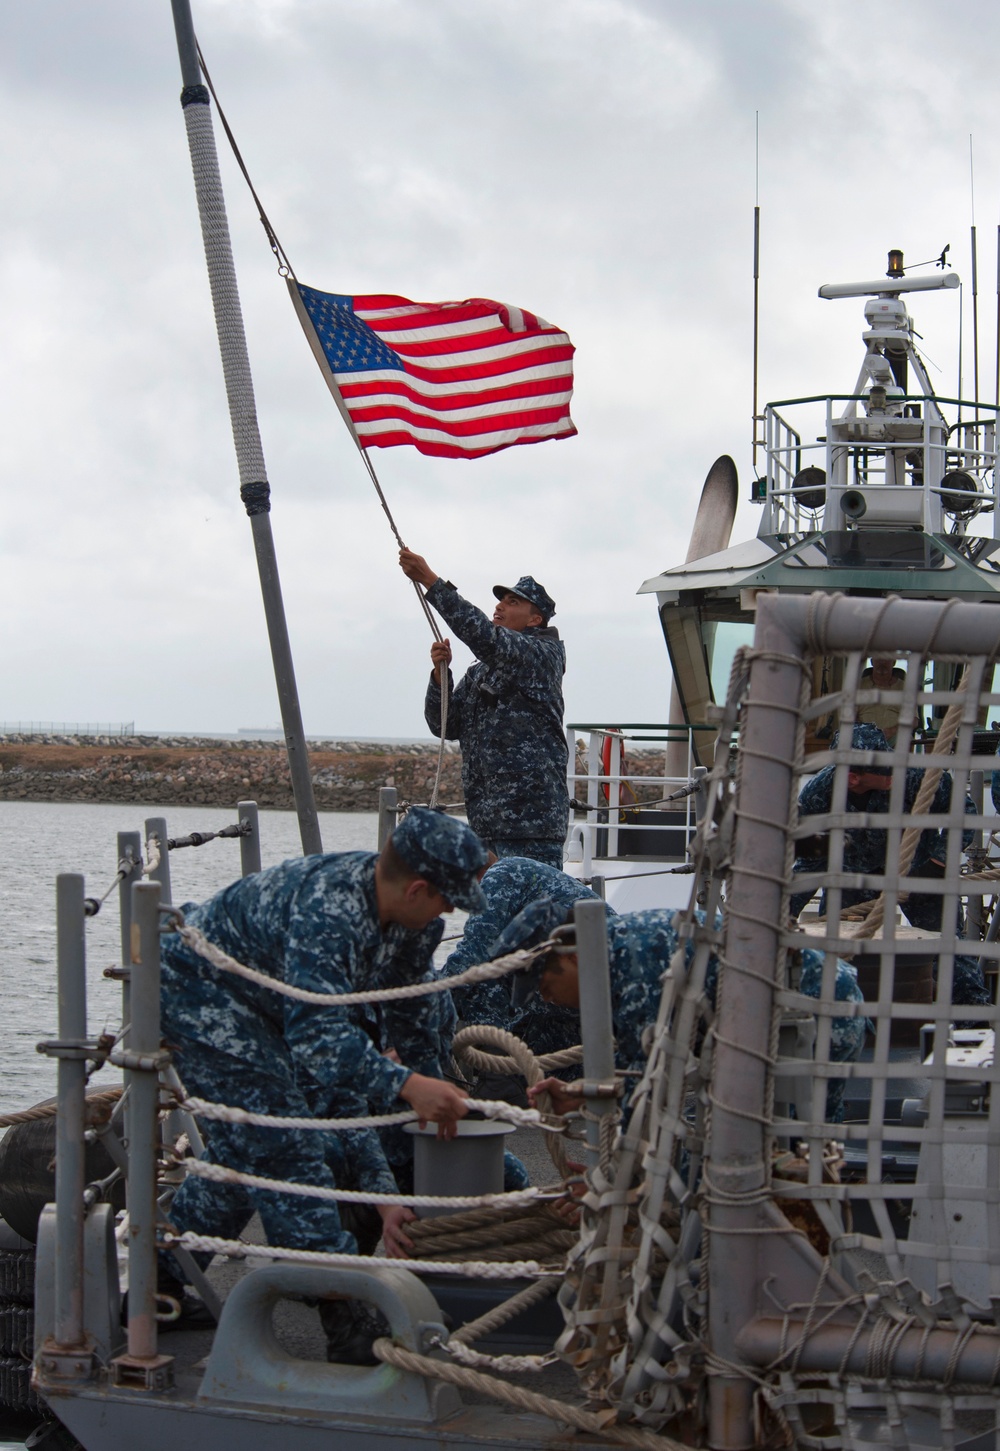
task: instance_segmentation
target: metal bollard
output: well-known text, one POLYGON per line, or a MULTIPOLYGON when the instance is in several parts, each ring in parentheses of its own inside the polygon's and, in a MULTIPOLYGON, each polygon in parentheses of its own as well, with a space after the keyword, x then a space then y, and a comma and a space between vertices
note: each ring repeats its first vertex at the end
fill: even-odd
POLYGON ((81 1347, 83 1343, 83 1284, 85 1156, 86 1022, 86 979, 84 917, 84 877, 78 874, 60 874, 57 878, 57 946, 59 1054, 57 1060, 56 1184, 57 1246, 55 1270, 54 1339, 61 1348, 81 1347))
POLYGON ((398 807, 398 790, 394 787, 382 787, 379 791, 379 807, 377 849, 381 851, 390 837, 395 827, 398 807))
MULTIPOLYGON (((169 1383, 172 1358, 157 1355, 156 1291, 157 1285, 157 1189, 159 1069, 170 1061, 160 1048, 160 971, 159 916, 161 884, 151 881, 134 884, 132 903, 132 1017, 129 1049, 120 1055, 130 1099, 131 1134, 128 1182, 129 1230, 129 1307, 127 1354, 112 1363, 116 1383, 160 1389, 169 1383)), ((146 825, 155 831, 162 823, 154 821, 146 825)))
POLYGON ((167 845, 168 837, 166 818, 147 818, 144 824, 147 843, 153 836, 159 840, 159 861, 149 872, 149 881, 158 883, 160 887, 159 901, 165 904, 172 903, 169 856, 167 845))
POLYGON ((241 867, 241 875, 244 877, 261 872, 261 854, 259 830, 259 813, 256 801, 240 801, 237 807, 239 825, 249 825, 251 829, 249 834, 240 837, 241 867))
POLYGON ((581 1033, 584 1067, 583 1093, 591 1117, 586 1119, 587 1139, 586 1161, 589 1170, 599 1165, 602 1122, 607 1116, 618 1112, 614 1073, 613 1026, 605 906, 599 901, 585 900, 575 903, 574 914, 579 968, 581 1033))

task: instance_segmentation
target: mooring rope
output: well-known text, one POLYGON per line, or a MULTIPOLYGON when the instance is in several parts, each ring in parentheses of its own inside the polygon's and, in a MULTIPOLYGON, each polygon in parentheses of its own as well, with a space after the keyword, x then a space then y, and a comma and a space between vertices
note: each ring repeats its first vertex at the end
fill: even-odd
MULTIPOLYGON (((94 1126, 104 1121, 106 1108, 113 1106, 121 1097, 124 1090, 120 1088, 114 1088, 93 1094, 88 1094, 85 1099, 85 1120, 89 1126, 94 1126)), ((38 1105, 26 1110, 0 1115, 0 1128, 8 1128, 57 1116, 59 1106, 57 1100, 50 1103, 38 1105)))
POLYGON ((607 1423, 605 1418, 525 1388, 512 1385, 474 1369, 411 1352, 384 1337, 374 1341, 373 1352, 378 1358, 398 1368, 440 1379, 457 1386, 463 1386, 507 1403, 519 1410, 533 1412, 604 1440, 654 1451, 690 1451, 674 1439, 637 1428, 607 1423))

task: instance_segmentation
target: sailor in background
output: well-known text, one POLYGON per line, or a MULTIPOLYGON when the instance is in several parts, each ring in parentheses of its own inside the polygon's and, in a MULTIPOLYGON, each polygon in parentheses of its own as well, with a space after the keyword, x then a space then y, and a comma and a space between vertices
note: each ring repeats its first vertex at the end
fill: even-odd
POLYGON ((862 672, 859 684, 861 690, 891 691, 897 694, 900 699, 878 703, 857 704, 856 716, 859 723, 873 724, 883 732, 890 747, 895 745, 901 706, 901 697, 906 681, 906 671, 896 666, 893 656, 870 656, 870 666, 862 672))
MULTIPOLYGON (((407 1105, 449 1137, 467 1111, 463 1094, 442 1078, 449 1045, 442 1041, 440 993, 376 1005, 320 1006, 294 999, 212 966, 173 932, 162 940, 162 1023, 186 1092, 194 1096, 274 1116, 349 1118, 395 1112, 407 1105)), ((433 975, 432 958, 444 930, 441 916, 457 906, 475 914, 484 905, 478 877, 487 862, 486 850, 464 822, 416 807, 400 823, 380 855, 361 851, 296 858, 234 883, 201 905, 184 904, 185 920, 226 953, 278 982, 323 994, 351 993, 425 981, 433 975)), ((305 1184, 394 1194, 399 1191, 377 1134, 372 1128, 328 1133, 210 1122, 206 1124, 207 1158, 244 1172, 305 1184)), ((357 1253, 360 1246, 333 1202, 188 1176, 173 1200, 169 1217, 178 1230, 226 1238, 237 1237, 257 1209, 269 1243, 291 1248, 357 1253)), ((331 1359, 369 1352, 372 1333, 358 1351, 352 1316, 330 1313, 331 1359)), ((404 1256, 409 1242, 402 1227, 413 1211, 397 1206, 378 1210, 387 1254, 404 1256)), ((369 1253, 379 1236, 363 1225, 369 1253)))
MULTIPOLYGON (((607 925, 612 1008, 616 1047, 616 1068, 633 1076, 642 1074, 647 1056, 643 1034, 655 1024, 665 975, 680 943, 676 909, 660 908, 608 917, 607 925)), ((580 1000, 578 959, 575 944, 575 929, 558 902, 537 902, 520 914, 497 939, 496 956, 558 937, 560 943, 551 953, 511 979, 511 994, 515 1008, 535 1002, 539 1018, 556 1008, 578 1014, 580 1000)), ((834 1018, 831 1024, 830 1061, 851 1062, 860 1054, 869 1025, 865 1015, 834 1018)), ((811 948, 793 954, 793 966, 799 967, 798 992, 819 999, 822 987, 823 955, 811 948)), ((529 1099, 547 1088, 558 1113, 579 1106, 580 1092, 558 1078, 549 1078, 528 1091, 529 1099)), ((835 1000, 856 1003, 864 1001, 854 968, 838 958, 835 979, 835 1000)), ((843 1122, 844 1080, 829 1080, 825 1115, 828 1122, 843 1122)), ((714 1008, 718 987, 719 963, 712 953, 706 970, 705 997, 714 1008)), ((689 942, 684 952, 689 963, 694 950, 689 942)))
MULTIPOLYGON (((406 576, 425 588, 428 600, 477 660, 455 687, 450 674, 446 737, 460 741, 466 810, 471 826, 498 858, 517 855, 560 868, 569 810, 567 787, 568 748, 563 725, 562 678, 565 672, 565 647, 549 623, 556 606, 543 587, 526 575, 514 585, 493 587, 498 602, 491 619, 461 596, 450 582, 440 578, 421 556, 403 548, 399 562, 406 576)), ((441 673, 452 662, 449 640, 431 645, 433 668, 425 699, 425 719, 433 734, 441 736, 441 673)))
MULTIPOLYGON (((848 770, 847 813, 887 813, 890 807, 891 768, 885 766, 850 766, 848 770)), ((888 833, 882 828, 862 827, 844 832, 842 871, 848 873, 880 875, 885 871, 888 833)), ((947 857, 947 830, 927 829, 922 832, 906 879, 943 879, 947 857)), ((992 1002, 977 958, 958 954, 954 961, 952 1003, 965 1005, 988 1005, 992 1002)), ((912 926, 940 934, 942 927, 942 896, 910 889, 900 907, 912 926)), ((830 813, 836 766, 824 767, 800 789, 799 818, 830 813)), ((821 873, 826 865, 826 836, 800 841, 794 873, 821 873)), ((884 752, 890 749, 884 733, 875 725, 866 723, 853 726, 852 747, 856 750, 884 752)), ((932 814, 946 814, 951 808, 952 776, 944 771, 928 810, 932 814)), ((903 811, 912 811, 924 774, 922 768, 907 768, 904 786, 903 811)), ((842 889, 841 900, 844 908, 877 898, 878 889, 842 889)), ((792 894, 789 905, 792 915, 797 917, 817 889, 792 894)), ((967 795, 963 806, 966 815, 975 815, 975 805, 967 795)), ((955 928, 959 937, 965 935, 961 912, 955 928)), ((973 833, 964 831, 963 849, 971 845, 973 833)), ((821 914, 825 912, 825 891, 819 905, 821 914)), ((832 747, 837 747, 839 733, 833 738, 832 747)))

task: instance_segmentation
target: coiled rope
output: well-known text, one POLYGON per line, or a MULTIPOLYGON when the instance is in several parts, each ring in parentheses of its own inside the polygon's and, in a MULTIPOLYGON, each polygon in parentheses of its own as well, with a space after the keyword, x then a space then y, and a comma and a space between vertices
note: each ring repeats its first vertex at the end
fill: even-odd
MULTIPOLYGON (((581 1061, 583 1048, 575 1047, 552 1055, 536 1056, 526 1044, 512 1033, 491 1025, 470 1025, 459 1030, 454 1039, 453 1054, 460 1065, 467 1064, 479 1071, 508 1073, 513 1071, 523 1076, 529 1089, 540 1082, 550 1068, 567 1066, 581 1061), (476 1045, 482 1043, 501 1049, 502 1056, 480 1052, 476 1045)), ((545 1140, 553 1162, 562 1179, 566 1179, 570 1170, 563 1139, 550 1134, 545 1140)), ((554 1110, 550 1095, 545 1091, 536 1101, 545 1115, 552 1115, 554 1110)), ((453 983, 460 981, 457 977, 449 980, 453 983)))

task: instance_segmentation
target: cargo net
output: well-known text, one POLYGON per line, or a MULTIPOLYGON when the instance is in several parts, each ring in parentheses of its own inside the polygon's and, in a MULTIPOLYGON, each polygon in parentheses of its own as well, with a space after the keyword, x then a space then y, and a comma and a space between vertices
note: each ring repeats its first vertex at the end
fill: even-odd
POLYGON ((590 1182, 580 1239, 561 1296, 568 1323, 560 1348, 603 1413, 714 1446, 1000 1446, 1000 1095, 993 1095, 1000 872, 991 789, 999 736, 985 728, 1000 702, 994 683, 1000 624, 996 607, 959 606, 996 620, 997 645, 979 656, 942 653, 934 634, 950 607, 847 599, 781 600, 780 610, 801 606, 789 643, 740 652, 721 720, 720 740, 740 743, 718 753, 696 846, 697 883, 664 988, 645 1075, 634 1091, 619 1140, 590 1182), (872 685, 869 657, 875 639, 896 664, 888 684, 872 685))

